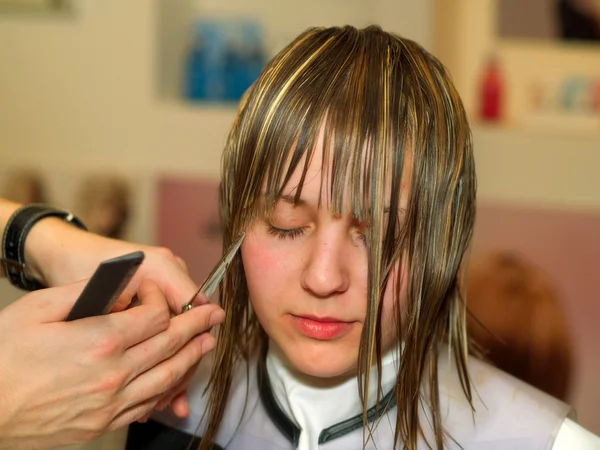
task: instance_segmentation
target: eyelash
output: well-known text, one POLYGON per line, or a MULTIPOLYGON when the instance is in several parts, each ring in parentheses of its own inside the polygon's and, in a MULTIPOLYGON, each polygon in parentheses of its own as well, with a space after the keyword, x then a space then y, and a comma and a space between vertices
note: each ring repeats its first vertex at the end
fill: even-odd
MULTIPOLYGON (((268 224, 267 232, 271 235, 283 240, 288 239, 295 239, 300 237, 305 234, 305 228, 285 229, 281 229, 268 224)), ((365 234, 357 232, 356 234, 359 240, 365 245, 367 244, 367 238, 365 234)))
POLYGON ((367 237, 365 233, 362 233, 358 232, 356 233, 358 238, 361 242, 362 244, 366 246, 367 244, 367 237))
POLYGON ((295 239, 301 236, 305 233, 305 228, 285 229, 281 229, 269 224, 268 227, 267 232, 271 235, 283 240, 286 239, 295 239))

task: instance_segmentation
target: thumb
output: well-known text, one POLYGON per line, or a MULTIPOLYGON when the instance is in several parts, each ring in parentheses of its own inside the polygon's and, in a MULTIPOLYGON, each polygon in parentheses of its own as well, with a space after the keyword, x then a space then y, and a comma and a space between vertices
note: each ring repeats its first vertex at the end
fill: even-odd
POLYGON ((27 309, 27 315, 33 321, 41 323, 47 323, 64 321, 83 290, 88 280, 82 280, 71 284, 38 290, 27 294, 12 305, 27 309))
POLYGON ((177 417, 182 418, 186 418, 189 414, 189 405, 186 396, 187 393, 185 392, 180 393, 173 398, 170 405, 173 412, 177 417))
POLYGON ((129 292, 125 291, 124 291, 117 300, 112 308, 110 312, 117 312, 122 311, 126 309, 131 305, 134 304, 134 298, 129 292))

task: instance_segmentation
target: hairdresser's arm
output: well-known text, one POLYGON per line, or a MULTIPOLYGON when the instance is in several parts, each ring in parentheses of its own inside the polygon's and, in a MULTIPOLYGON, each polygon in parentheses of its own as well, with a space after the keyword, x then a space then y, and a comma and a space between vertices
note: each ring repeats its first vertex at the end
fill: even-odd
MULTIPOLYGON (((130 298, 134 297, 142 279, 151 278, 165 294, 172 312, 179 313, 183 304, 191 298, 197 287, 189 277, 184 263, 169 250, 165 248, 146 246, 103 237, 81 230, 57 218, 47 218, 36 223, 27 236, 25 243, 25 259, 27 276, 36 280, 49 287, 63 285, 89 278, 101 261, 141 249, 145 254, 145 260, 127 287, 126 292, 130 298)), ((0 198, 0 237, 3 233, 5 226, 13 212, 17 210, 20 205, 0 198)), ((208 302, 205 297, 199 295, 196 304, 208 302)), ((0 269, 0 274, 5 275, 0 269)))
MULTIPOLYGON (((173 312, 179 313, 181 307, 193 294, 197 287, 187 274, 183 261, 175 257, 169 249, 141 245, 103 237, 83 231, 57 218, 48 218, 40 221, 30 231, 25 242, 25 259, 28 277, 38 280, 45 286, 58 286, 89 278, 102 260, 138 250, 144 250, 145 260, 127 288, 127 293, 133 296, 141 281, 146 278, 152 278, 164 292, 173 312)), ((20 205, 0 199, 0 236, 10 216, 20 205)))
MULTIPOLYGON (((16 210, 19 205, 8 201, 0 197, 0 243, 4 232, 5 227, 12 213, 16 210)), ((0 265, 0 278, 3 278, 5 275, 3 268, 0 265)), ((1 250, 0 255, 1 257, 1 250)))
POLYGON ((570 419, 565 419, 559 431, 552 450, 571 450, 575 449, 580 450, 600 450, 600 437, 593 434, 570 419))

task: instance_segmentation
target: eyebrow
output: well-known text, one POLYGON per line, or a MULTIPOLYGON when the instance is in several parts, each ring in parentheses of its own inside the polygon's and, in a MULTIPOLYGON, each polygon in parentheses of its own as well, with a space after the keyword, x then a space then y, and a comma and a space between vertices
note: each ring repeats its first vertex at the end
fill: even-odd
MULTIPOLYGON (((308 206, 307 202, 301 198, 297 199, 297 201, 295 195, 285 194, 286 195, 281 195, 278 199, 295 206, 308 206)), ((385 214, 389 214, 390 212, 390 207, 386 206, 384 209, 383 213, 385 214)))
POLYGON ((304 200, 300 198, 298 200, 294 195, 286 194, 287 195, 282 195, 277 199, 285 201, 287 203, 297 206, 306 206, 309 204, 304 200))

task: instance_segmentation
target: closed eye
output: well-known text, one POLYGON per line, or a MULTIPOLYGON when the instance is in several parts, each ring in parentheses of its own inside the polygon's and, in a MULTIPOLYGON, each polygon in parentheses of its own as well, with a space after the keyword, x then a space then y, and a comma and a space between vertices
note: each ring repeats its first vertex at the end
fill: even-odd
POLYGON ((270 224, 268 224, 267 232, 271 235, 283 240, 284 239, 295 239, 304 235, 306 228, 304 227, 300 228, 286 229, 277 228, 270 224))

